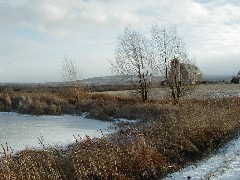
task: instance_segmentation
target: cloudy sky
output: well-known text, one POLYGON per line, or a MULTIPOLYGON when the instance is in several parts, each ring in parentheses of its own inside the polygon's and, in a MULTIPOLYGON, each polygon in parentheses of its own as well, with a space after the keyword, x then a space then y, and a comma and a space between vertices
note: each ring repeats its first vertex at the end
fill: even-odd
POLYGON ((94 0, 0 0, 0 82, 38 82, 61 81, 61 74, 62 64, 65 54, 69 58, 75 60, 81 72, 82 78, 111 75, 108 60, 113 58, 118 35, 122 33, 125 25, 131 24, 137 30, 141 32, 149 32, 152 25, 157 25, 161 27, 176 27, 179 33, 183 38, 186 44, 189 54, 196 57, 196 62, 204 74, 223 75, 232 75, 237 73, 240 69, 240 0, 217 0, 213 1, 205 0, 94 0))

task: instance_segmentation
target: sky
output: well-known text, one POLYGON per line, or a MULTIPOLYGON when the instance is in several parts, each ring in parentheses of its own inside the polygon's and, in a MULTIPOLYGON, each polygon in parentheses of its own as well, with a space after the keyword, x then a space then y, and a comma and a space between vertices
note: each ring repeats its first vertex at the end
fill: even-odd
POLYGON ((113 75, 110 69, 109 59, 113 60, 118 36, 123 33, 125 25, 131 25, 138 31, 142 33, 150 32, 152 26, 157 25, 163 28, 175 27, 186 44, 187 50, 190 55, 196 57, 196 64, 204 74, 213 75, 235 75, 240 69, 240 0, 217 0, 213 1, 207 0, 0 0, 0 82, 33 82, 37 83, 62 81, 61 76, 62 64, 65 56, 75 61, 78 68, 82 79, 93 77, 113 75))

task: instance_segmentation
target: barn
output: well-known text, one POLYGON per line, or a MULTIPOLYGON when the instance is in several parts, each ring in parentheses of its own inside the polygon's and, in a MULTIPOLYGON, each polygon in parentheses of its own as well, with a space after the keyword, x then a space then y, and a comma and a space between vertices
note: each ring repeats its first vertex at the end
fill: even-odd
POLYGON ((177 59, 173 59, 170 64, 170 75, 169 77, 171 82, 177 81, 186 84, 198 84, 202 82, 202 73, 198 67, 192 64, 182 63, 177 59))

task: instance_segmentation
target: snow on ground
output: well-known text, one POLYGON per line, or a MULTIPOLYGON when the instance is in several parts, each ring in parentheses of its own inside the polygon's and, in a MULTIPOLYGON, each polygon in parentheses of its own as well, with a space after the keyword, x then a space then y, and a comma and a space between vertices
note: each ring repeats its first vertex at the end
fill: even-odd
POLYGON ((240 178, 240 136, 235 140, 233 140, 229 143, 223 148, 219 150, 219 152, 208 159, 205 160, 194 165, 191 165, 183 169, 178 172, 176 172, 167 176, 164 180, 184 180, 188 179, 195 180, 205 180, 209 179, 214 180, 239 180, 240 178))
POLYGON ((134 124, 139 122, 141 120, 130 120, 123 118, 117 118, 112 120, 116 123, 125 123, 134 124))

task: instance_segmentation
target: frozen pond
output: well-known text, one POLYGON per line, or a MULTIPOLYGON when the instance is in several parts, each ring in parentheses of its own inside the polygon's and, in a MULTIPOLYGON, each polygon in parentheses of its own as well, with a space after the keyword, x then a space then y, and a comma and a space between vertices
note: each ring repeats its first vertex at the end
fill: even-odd
POLYGON ((236 138, 238 139, 232 141, 229 143, 215 155, 204 161, 200 162, 195 165, 192 165, 185 168, 178 172, 168 175, 168 177, 164 179, 166 180, 184 180, 188 179, 195 180, 205 180, 209 179, 214 180, 227 180, 225 179, 234 180, 239 180, 240 178, 240 137, 236 138))
MULTIPOLYGON (((72 116, 68 115, 60 116, 41 116, 23 115, 15 113, 0 112, 0 144, 4 144, 7 142, 9 146, 13 149, 13 152, 24 149, 26 147, 40 147, 38 139, 39 138, 43 137, 45 142, 51 145, 58 144, 65 145, 75 141, 74 136, 79 137, 77 136, 84 137, 87 135, 91 137, 99 137, 103 134, 109 133, 107 128, 112 125, 112 123, 95 120, 88 119, 81 116, 72 116)), ((2 150, 0 146, 0 153, 2 150)))

